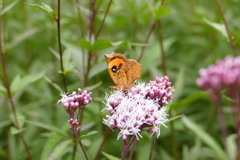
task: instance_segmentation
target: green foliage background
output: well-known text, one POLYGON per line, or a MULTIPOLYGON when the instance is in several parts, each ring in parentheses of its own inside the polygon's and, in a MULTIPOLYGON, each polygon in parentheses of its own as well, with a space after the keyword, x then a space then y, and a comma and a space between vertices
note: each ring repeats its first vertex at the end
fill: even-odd
MULTIPOLYGON (((66 72, 67 86, 69 92, 82 88, 93 92, 93 102, 85 107, 82 129, 82 135, 94 130, 99 132, 82 140, 90 159, 93 159, 104 136, 105 128, 102 123, 102 119, 107 113, 102 111, 105 92, 109 92, 108 88, 112 83, 106 69, 105 54, 115 51, 124 54, 129 58, 138 59, 143 45, 147 47, 140 62, 143 66, 142 76, 138 81, 147 82, 158 76, 163 76, 158 24, 154 29, 146 46, 144 42, 153 22, 160 18, 164 47, 166 58, 167 74, 170 78, 176 90, 172 106, 173 116, 186 115, 174 121, 177 148, 179 159, 189 160, 198 159, 226 159, 214 104, 210 100, 196 85, 199 69, 208 66, 227 55, 234 55, 227 38, 221 16, 215 1, 203 0, 166 0, 164 4, 165 8, 159 9, 161 2, 152 0, 114 0, 111 5, 102 29, 96 41, 99 45, 92 48, 94 53, 90 61, 90 68, 88 78, 83 76, 86 71, 89 49, 89 16, 91 12, 89 8, 89 1, 67 0, 61 2, 61 38, 62 42, 64 67, 66 72)), ((5 0, 0 3, 2 18, 1 26, 2 42, 6 61, 8 78, 11 84, 11 90, 13 94, 13 99, 23 128, 22 132, 30 149, 33 159, 48 159, 43 152, 56 149, 54 159, 71 159, 73 146, 71 130, 69 130, 68 117, 61 105, 56 104, 60 98, 59 94, 64 91, 61 77, 57 39, 57 26, 55 21, 50 15, 26 4, 48 4, 56 13, 57 9, 57 1, 39 0, 31 0, 19 1, 5 0), (61 141, 63 145, 57 149, 55 148, 61 141)), ((0 74, 1 91, 0 100, 0 159, 26 159, 26 152, 18 135, 14 133, 13 115, 7 98, 6 91, 3 86, 3 73, 0 74)), ((240 24, 239 17, 240 0, 221 0, 225 15, 237 47, 240 47, 238 41, 240 35, 239 28, 240 24)), ((171 140, 171 130, 170 127, 161 129, 161 136, 156 141, 152 159, 174 159, 171 140)), ((116 157, 120 157, 122 141, 116 139, 118 132, 110 132, 102 151, 116 157)), ((138 141, 134 155, 134 159, 144 160, 148 158, 151 139, 148 134, 143 133, 144 137, 138 141)), ((99 29, 108 6, 109 1, 96 0, 96 4, 99 8, 94 23, 94 30, 95 36, 99 29)), ((222 101, 229 135, 234 133, 232 121, 230 114, 230 104, 226 98, 222 101)), ((83 155, 78 147, 75 159, 82 159, 83 155)), ((229 145, 234 149, 234 139, 229 136, 229 145)), ((101 154, 100 159, 106 159, 106 154, 101 154)))

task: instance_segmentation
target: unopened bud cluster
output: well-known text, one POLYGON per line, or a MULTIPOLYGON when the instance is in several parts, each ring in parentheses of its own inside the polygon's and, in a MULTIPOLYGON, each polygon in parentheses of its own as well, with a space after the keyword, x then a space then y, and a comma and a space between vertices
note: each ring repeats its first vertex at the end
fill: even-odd
POLYGON ((65 110, 68 114, 70 118, 71 119, 67 121, 71 124, 70 129, 76 130, 78 123, 78 119, 74 119, 74 114, 77 109, 82 109, 85 105, 89 104, 92 100, 91 95, 92 94, 91 92, 83 91, 80 89, 77 90, 79 91, 73 91, 72 94, 68 95, 69 94, 62 94, 61 93, 62 99, 59 100, 58 103, 61 102, 65 110))
POLYGON ((58 101, 61 102, 63 106, 67 113, 73 113, 75 112, 77 108, 81 108, 86 105, 92 101, 91 94, 93 93, 89 92, 89 94, 87 91, 83 91, 80 89, 78 89, 78 92, 74 91, 69 95, 65 94, 61 94, 62 97, 63 98, 58 101))

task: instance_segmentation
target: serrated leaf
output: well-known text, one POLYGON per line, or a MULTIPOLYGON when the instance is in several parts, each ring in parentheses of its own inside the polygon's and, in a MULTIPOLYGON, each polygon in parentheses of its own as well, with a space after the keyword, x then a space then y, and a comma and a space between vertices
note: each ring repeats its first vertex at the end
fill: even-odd
POLYGON ((13 135, 15 135, 21 133, 25 130, 27 130, 25 128, 21 128, 20 130, 15 127, 11 127, 10 129, 10 133, 13 135))
POLYGON ((26 120, 26 123, 28 123, 39 127, 47 130, 59 133, 66 136, 67 134, 60 129, 52 125, 40 122, 38 122, 26 120))
POLYGON ((120 160, 120 158, 118 158, 112 155, 108 154, 104 152, 101 153, 108 159, 111 160, 120 160))
POLYGON ((16 0, 15 1, 11 1, 13 2, 9 4, 10 5, 5 6, 0 14, 2 15, 8 11, 13 7, 20 1, 16 0))
POLYGON ((216 156, 220 160, 227 160, 227 156, 225 152, 221 149, 219 144, 215 141, 213 137, 212 137, 205 131, 196 123, 191 120, 185 116, 184 116, 181 118, 184 125, 189 129, 199 138, 207 145, 213 150, 216 156))
POLYGON ((228 39, 228 37, 226 29, 224 25, 222 24, 217 23, 213 22, 210 21, 205 18, 204 17, 204 21, 209 25, 219 32, 227 39, 228 39))
POLYGON ((66 147, 72 142, 72 139, 70 139, 64 140, 64 136, 60 135, 55 135, 51 137, 46 141, 46 142, 43 148, 43 151, 42 151, 40 160, 50 160, 59 159, 59 158, 66 147))
POLYGON ((171 10, 163 6, 159 6, 161 7, 158 7, 155 11, 154 19, 157 20, 171 13, 171 10))

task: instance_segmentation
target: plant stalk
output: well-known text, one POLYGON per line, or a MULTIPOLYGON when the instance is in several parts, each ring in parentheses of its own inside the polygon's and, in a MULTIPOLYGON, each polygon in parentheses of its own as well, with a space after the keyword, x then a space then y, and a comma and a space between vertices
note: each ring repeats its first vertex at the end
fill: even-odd
POLYGON ((60 7, 61 5, 60 0, 58 0, 58 6, 57 17, 55 18, 57 25, 57 31, 58 43, 60 58, 60 63, 62 79, 63 83, 64 91, 66 94, 67 92, 66 77, 65 76, 63 62, 63 55, 61 41, 61 35, 60 20, 60 10, 61 12, 60 7))
POLYGON ((145 41, 145 45, 142 47, 140 55, 137 61, 140 62, 143 56, 144 52, 146 48, 146 46, 149 40, 150 36, 154 29, 156 25, 156 21, 153 21, 153 22, 150 29, 148 33, 145 41))
POLYGON ((229 29, 228 24, 224 15, 224 14, 220 0, 216 0, 217 5, 221 15, 223 21, 227 32, 229 41, 235 56, 237 56, 238 55, 235 44, 233 40, 229 29))
POLYGON ((106 11, 104 17, 102 21, 99 29, 95 37, 95 39, 97 39, 99 35, 100 34, 103 27, 103 25, 108 14, 110 7, 112 3, 112 0, 110 0, 110 2, 109 3, 106 11))
POLYGON ((220 103, 221 102, 220 98, 218 99, 216 99, 215 102, 217 110, 218 119, 220 126, 222 137, 225 150, 228 156, 229 151, 228 153, 227 138, 227 131, 225 122, 223 113, 220 103))

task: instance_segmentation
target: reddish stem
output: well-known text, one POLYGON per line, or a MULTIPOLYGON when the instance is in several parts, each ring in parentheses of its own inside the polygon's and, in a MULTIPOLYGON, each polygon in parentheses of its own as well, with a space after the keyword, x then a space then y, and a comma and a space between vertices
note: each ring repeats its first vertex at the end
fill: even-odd
MULTIPOLYGON (((18 121, 17 113, 16 108, 14 104, 10 88, 8 79, 6 66, 5 59, 2 47, 2 38, 1 34, 2 36, 1 30, 2 32, 2 28, 1 28, 3 24, 2 23, 2 15, 0 15, 0 54, 2 66, 3 77, 6 90, 7 90, 7 93, 8 99, 10 103, 14 116, 15 124, 18 130, 22 129, 21 128, 18 121)), ((24 137, 20 132, 19 134, 21 139, 23 143, 28 156, 28 159, 31 160, 32 160, 32 158, 28 147, 26 141, 24 137)), ((1 10, 3 8, 0 8, 0 12, 1 10)))
POLYGON ((148 33, 145 41, 145 45, 143 46, 139 57, 137 61, 139 62, 142 58, 145 50, 146 46, 148 43, 150 36, 154 29, 156 25, 156 21, 155 20, 152 24, 150 29, 148 33))
POLYGON ((223 21, 227 32, 229 41, 232 48, 235 56, 237 56, 238 55, 235 44, 233 40, 229 29, 228 24, 225 18, 222 7, 220 1, 221 0, 216 0, 217 4, 218 7, 223 21))
POLYGON ((61 72, 63 83, 65 93, 67 93, 67 88, 65 75, 64 71, 63 60, 63 55, 62 50, 61 39, 60 24, 60 4, 61 6, 60 0, 58 0, 58 10, 57 17, 55 18, 57 25, 57 29, 58 43, 60 58, 60 64, 61 70, 62 74, 61 72))
POLYGON ((221 105, 220 104, 221 101, 220 94, 218 99, 215 99, 215 102, 217 110, 218 120, 220 124, 220 127, 223 140, 224 146, 226 153, 228 153, 228 149, 226 140, 227 138, 227 133, 226 126, 224 118, 224 116, 221 105))
POLYGON ((129 158, 128 160, 131 160, 134 152, 137 140, 137 137, 133 137, 132 144, 132 148, 130 153, 129 158))

